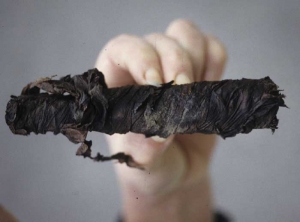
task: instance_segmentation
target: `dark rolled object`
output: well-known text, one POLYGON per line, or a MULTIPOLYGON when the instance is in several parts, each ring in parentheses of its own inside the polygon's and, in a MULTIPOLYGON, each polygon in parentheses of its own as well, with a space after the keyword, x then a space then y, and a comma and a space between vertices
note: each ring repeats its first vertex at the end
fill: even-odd
POLYGON ((164 84, 159 87, 146 85, 142 86, 134 85, 115 88, 107 88, 103 74, 96 69, 91 69, 83 74, 72 77, 68 75, 56 81, 50 78, 42 78, 26 86, 19 97, 13 96, 7 105, 6 114, 6 123, 14 134, 28 135, 32 132, 39 134, 44 134, 49 131, 55 134, 62 133, 71 141, 75 143, 81 142, 86 144, 85 140, 88 131, 96 131, 110 134, 119 133, 124 134, 130 131, 143 134, 147 137, 157 135, 161 137, 167 137, 172 134, 189 134, 194 133, 217 134, 225 138, 234 136, 239 133, 248 133, 255 129, 270 128, 273 132, 277 129, 278 121, 276 115, 280 106, 286 106, 277 85, 268 77, 257 79, 226 80, 209 82, 205 81, 182 85, 172 85, 172 82, 164 84), (46 91, 46 93, 40 93, 40 89, 46 91))

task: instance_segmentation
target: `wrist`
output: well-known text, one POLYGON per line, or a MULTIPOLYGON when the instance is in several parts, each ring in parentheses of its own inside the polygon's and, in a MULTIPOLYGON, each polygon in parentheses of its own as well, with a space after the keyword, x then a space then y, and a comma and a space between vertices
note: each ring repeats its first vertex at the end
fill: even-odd
POLYGON ((158 222, 163 221, 171 221, 178 222, 185 221, 196 222, 203 221, 208 222, 212 221, 212 201, 210 189, 210 180, 208 174, 203 180, 175 190, 169 193, 161 195, 152 195, 143 193, 131 186, 122 186, 123 204, 123 216, 124 222, 154 221, 158 222))

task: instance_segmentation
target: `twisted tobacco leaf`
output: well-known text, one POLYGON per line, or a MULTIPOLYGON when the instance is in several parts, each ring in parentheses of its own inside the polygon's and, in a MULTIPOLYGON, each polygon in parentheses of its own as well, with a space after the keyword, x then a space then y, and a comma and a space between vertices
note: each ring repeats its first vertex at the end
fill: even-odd
POLYGON ((72 143, 82 143, 76 154, 99 161, 104 161, 114 159, 124 162, 130 167, 139 167, 130 156, 123 153, 119 153, 109 157, 105 157, 98 153, 95 157, 91 157, 91 141, 85 141, 88 131, 96 131, 111 134, 117 133, 124 134, 130 131, 136 133, 145 134, 146 137, 157 135, 165 138, 172 134, 189 134, 194 133, 217 134, 225 138, 234 136, 239 133, 248 133, 254 129, 270 128, 274 132, 278 125, 277 112, 280 106, 286 106, 277 85, 268 77, 256 80, 248 79, 215 81, 209 82, 205 81, 182 85, 172 85, 173 82, 161 85, 160 87, 131 85, 117 88, 107 88, 103 74, 96 69, 91 69, 81 75, 72 76, 68 75, 56 81, 51 78, 42 78, 24 87, 20 96, 12 96, 7 105, 6 114, 6 123, 14 134, 28 135, 32 132, 39 134, 44 134, 49 131, 55 134, 63 133, 72 143), (39 91, 44 89, 44 93, 39 91))

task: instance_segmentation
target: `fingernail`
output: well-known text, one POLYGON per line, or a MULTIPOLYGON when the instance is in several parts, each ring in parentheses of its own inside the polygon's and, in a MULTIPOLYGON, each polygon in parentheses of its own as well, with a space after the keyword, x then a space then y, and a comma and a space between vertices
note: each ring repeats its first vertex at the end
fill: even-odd
POLYGON ((147 83, 150 85, 158 86, 162 84, 162 79, 158 72, 155 68, 150 68, 150 69, 146 71, 145 76, 147 83))
POLYGON ((192 82, 191 81, 190 78, 185 74, 184 73, 177 75, 177 76, 175 80, 175 83, 178 85, 184 84, 188 84, 192 82))
POLYGON ((149 137, 152 139, 156 142, 157 142, 161 143, 166 141, 166 138, 163 138, 158 136, 149 137))

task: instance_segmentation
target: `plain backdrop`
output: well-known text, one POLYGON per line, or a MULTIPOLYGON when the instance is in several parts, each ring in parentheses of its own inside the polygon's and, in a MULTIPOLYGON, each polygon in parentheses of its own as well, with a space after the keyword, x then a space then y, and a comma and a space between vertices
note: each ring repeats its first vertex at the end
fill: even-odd
MULTIPOLYGON (((227 0, 183 1, 175 0, 129 1, 113 0, 109 1, 93 0, 0 0, 0 7, 0 177, 0 204, 4 206, 21 221, 31 222, 74 221, 95 221, 114 222, 121 207, 117 178, 114 173, 113 163, 97 163, 75 156, 77 146, 69 142, 65 137, 49 133, 45 135, 16 136, 11 133, 4 120, 6 104, 12 94, 18 95, 25 84, 42 76, 79 74, 94 66, 95 60, 100 50, 108 40, 122 33, 141 35, 153 32, 163 32, 169 23, 176 18, 185 18, 193 21, 204 31, 216 35, 227 47, 229 59, 224 78, 258 78, 269 76, 277 83, 287 96, 286 102, 290 109, 280 109, 278 116, 280 120, 278 129, 273 136, 270 130, 256 130, 247 135, 240 135, 224 140, 220 139, 211 168, 216 208, 229 212, 236 221, 247 222, 259 221, 280 222, 300 222, 300 158, 299 107, 300 33, 300 0, 227 0)), ((87 137, 94 142, 93 150, 108 154, 107 144, 102 134, 92 133, 87 137)))

